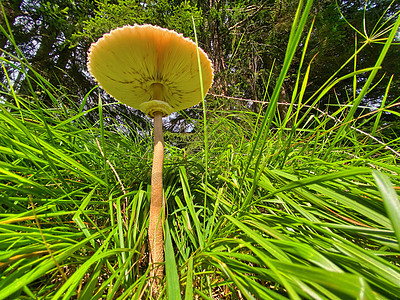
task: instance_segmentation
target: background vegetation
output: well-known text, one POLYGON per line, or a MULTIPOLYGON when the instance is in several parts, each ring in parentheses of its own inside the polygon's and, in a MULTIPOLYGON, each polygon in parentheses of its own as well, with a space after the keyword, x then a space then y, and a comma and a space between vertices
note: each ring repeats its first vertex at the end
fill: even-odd
POLYGON ((205 124, 201 106, 175 114, 166 120, 166 158, 164 184, 168 213, 165 233, 166 278, 160 298, 177 299, 396 299, 400 293, 400 203, 398 197, 400 182, 398 121, 399 111, 399 4, 394 1, 317 1, 156 1, 2 1, 1 38, 0 167, 0 299, 150 299, 147 232, 152 142, 149 120, 141 114, 115 102, 95 86, 86 69, 86 52, 90 44, 110 29, 126 24, 151 23, 179 31, 190 37, 194 36, 193 19, 200 45, 210 54, 216 72, 216 82, 206 99, 205 124))

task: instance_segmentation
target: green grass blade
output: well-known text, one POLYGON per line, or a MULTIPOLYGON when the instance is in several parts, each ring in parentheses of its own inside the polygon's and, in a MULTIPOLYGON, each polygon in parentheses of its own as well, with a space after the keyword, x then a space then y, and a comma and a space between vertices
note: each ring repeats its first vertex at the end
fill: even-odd
POLYGON ((184 299, 186 300, 190 300, 193 299, 193 278, 194 274, 193 263, 193 257, 191 256, 188 261, 187 267, 186 278, 186 282, 185 295, 184 299))
POLYGON ((165 225, 165 264, 166 280, 167 298, 172 300, 177 299, 175 300, 181 299, 180 287, 179 280, 175 258, 175 254, 174 252, 169 229, 168 222, 166 222, 165 225))
POLYGON ((399 198, 389 178, 384 174, 380 172, 373 170, 373 176, 377 184, 379 190, 383 198, 385 207, 390 220, 398 242, 400 248, 400 203, 399 198))

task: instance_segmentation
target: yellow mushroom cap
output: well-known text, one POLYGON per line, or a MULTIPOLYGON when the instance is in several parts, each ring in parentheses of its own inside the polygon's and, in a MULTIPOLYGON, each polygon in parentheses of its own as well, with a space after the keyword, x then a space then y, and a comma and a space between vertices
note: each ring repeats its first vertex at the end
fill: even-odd
POLYGON ((151 117, 157 111, 162 112, 164 116, 176 111, 191 107, 199 103, 206 94, 212 83, 213 77, 213 70, 211 62, 203 50, 199 49, 199 54, 204 95, 201 94, 200 79, 196 44, 189 39, 173 31, 152 25, 135 25, 121 27, 106 34, 90 47, 88 57, 88 67, 89 71, 104 90, 118 100, 134 108, 142 111, 151 117))

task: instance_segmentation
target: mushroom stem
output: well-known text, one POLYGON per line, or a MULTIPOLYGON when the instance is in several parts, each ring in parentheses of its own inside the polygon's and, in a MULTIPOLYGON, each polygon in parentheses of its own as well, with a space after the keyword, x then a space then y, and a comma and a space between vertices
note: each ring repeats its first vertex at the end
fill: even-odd
MULTIPOLYGON (((152 269, 150 275, 154 279, 153 283, 157 285, 162 281, 164 268, 162 264, 164 261, 164 241, 163 236, 164 214, 164 203, 162 177, 163 166, 164 148, 164 144, 162 126, 162 113, 157 111, 154 115, 154 147, 153 162, 151 182, 151 197, 149 221, 149 232, 148 230, 150 253, 150 263, 152 269)), ((152 287, 153 291, 158 290, 157 287, 152 287)))
POLYGON ((153 85, 152 83, 153 93, 153 99, 156 100, 163 100, 162 93, 163 95, 163 85, 159 83, 154 83, 153 85))

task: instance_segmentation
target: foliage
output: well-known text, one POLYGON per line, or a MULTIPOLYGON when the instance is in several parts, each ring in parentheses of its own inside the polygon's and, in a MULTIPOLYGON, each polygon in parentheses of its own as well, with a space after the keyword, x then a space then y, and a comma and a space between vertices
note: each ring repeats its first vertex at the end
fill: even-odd
MULTIPOLYGON (((6 18, 0 18, 0 24, 5 28, 9 27, 15 41, 25 58, 55 86, 61 88, 68 86, 69 94, 78 96, 76 102, 91 90, 93 82, 86 70, 86 57, 89 44, 111 29, 128 24, 149 23, 173 29, 193 39, 192 16, 195 22, 199 45, 209 54, 215 68, 215 82, 212 90, 214 94, 265 101, 269 99, 283 64, 292 22, 298 5, 292 1, 250 0, 216 1, 149 0, 143 1, 127 0, 77 1, 58 0, 54 1, 21 1, 1 0, 6 18)), ((381 39, 387 38, 387 34, 399 9, 399 2, 391 0, 375 1, 341 1, 323 0, 314 2, 310 15, 316 20, 312 24, 312 17, 307 21, 306 28, 314 27, 304 61, 313 63, 308 76, 313 84, 308 87, 306 96, 311 96, 332 76, 341 76, 373 65, 382 49, 381 39), (352 63, 345 62, 359 48, 363 48, 352 63), (334 75, 332 71, 341 69, 340 73, 334 75)), ((391 47, 374 82, 382 81, 363 100, 363 104, 370 107, 379 106, 386 86, 392 75, 399 73, 399 47, 391 47)), ((344 104, 353 101, 358 88, 349 78, 340 82, 320 100, 320 107, 334 113, 337 103, 344 104)), ((296 74, 298 70, 304 74, 307 70, 298 68, 302 59, 301 49, 306 44, 302 40, 290 66, 290 74, 285 79, 279 97, 280 102, 289 103, 296 84, 296 74)), ((112 118, 123 117, 128 124, 131 119, 145 127, 142 115, 121 107, 112 111, 106 107, 105 116, 112 118)), ((40 92, 40 87, 30 86, 23 74, 13 74, 15 90, 25 94, 40 92)), ((0 45, 9 53, 16 55, 14 45, 7 43, 7 34, 1 33, 0 45)), ((400 86, 396 75, 392 80, 389 101, 393 101, 392 95, 398 95, 400 86)), ((86 105, 90 108, 96 105, 97 97, 90 93, 86 105)), ((220 105, 218 100, 209 100, 209 106, 231 109, 220 105)), ((357 76, 357 82, 365 82, 366 76, 362 73, 357 76)), ((44 96, 40 100, 51 106, 51 101, 44 96)), ((109 103, 113 100, 103 94, 104 102, 109 103)), ((98 119, 98 115, 89 115, 93 123, 98 119)), ((240 101, 234 109, 244 108, 240 101)), ((383 114, 387 121, 392 121, 389 115, 383 114)), ((256 111, 259 105, 253 105, 252 109, 256 111)), ((2 75, 3 84, 8 80, 2 75)), ((281 107, 281 114, 286 112, 281 107)))
POLYGON ((84 39, 88 39, 93 43, 105 33, 113 29, 127 25, 142 24, 149 23, 174 30, 178 32, 182 33, 186 36, 193 36, 192 21, 192 17, 196 20, 197 26, 201 19, 201 15, 198 9, 186 2, 178 1, 170 1, 166 0, 156 1, 139 2, 134 0, 122 0, 115 3, 110 3, 107 1, 99 1, 95 16, 94 17, 84 21, 84 25, 81 32, 76 33, 74 38, 78 40, 84 39))
MULTIPOLYGON (((398 98, 389 85, 384 84, 386 99, 377 110, 362 111, 361 101, 354 102, 354 109, 338 102, 334 115, 320 109, 317 103, 341 81, 349 79, 353 82, 362 75, 371 81, 357 82, 360 100, 364 99, 363 89, 370 90, 374 78, 371 74, 380 67, 380 62, 336 76, 316 87, 310 80, 311 64, 304 58, 310 46, 313 31, 308 22, 312 2, 307 1, 294 17, 282 65, 268 97, 269 105, 255 101, 246 107, 239 98, 216 98, 217 102, 229 105, 229 110, 224 106, 207 107, 207 125, 195 118, 191 120, 192 132, 170 133, 166 136, 166 156, 164 187, 168 211, 166 230, 166 278, 160 298, 211 299, 353 299, 395 299, 400 291, 400 223, 398 214, 400 181, 399 172, 399 136, 381 116, 385 113, 395 115, 398 98), (293 91, 288 92, 287 114, 280 115, 277 110, 283 85, 288 77, 295 78, 293 91), (310 86, 315 92, 310 96, 307 92, 310 86), (351 114, 361 109, 356 118, 351 114), (300 60, 297 52, 301 43, 300 60)), ((149 281, 147 230, 152 139, 139 124, 121 124, 121 119, 105 116, 105 109, 116 106, 100 100, 90 108, 85 104, 94 91, 87 93, 78 101, 67 93, 67 86, 58 89, 22 58, 9 55, 0 57, 7 81, 1 85, 0 125, 0 299, 134 299, 151 298, 147 285, 149 281), (14 89, 13 72, 21 72, 41 93, 22 93, 14 89), (39 100, 42 94, 52 101, 50 107, 39 100)), ((386 36, 397 32, 400 19, 396 16, 396 26, 391 27, 386 36)), ((388 49, 393 41, 389 38, 380 41, 388 49)), ((383 49, 376 57, 386 60, 383 49)), ((354 49, 349 62, 356 61, 354 49)))

